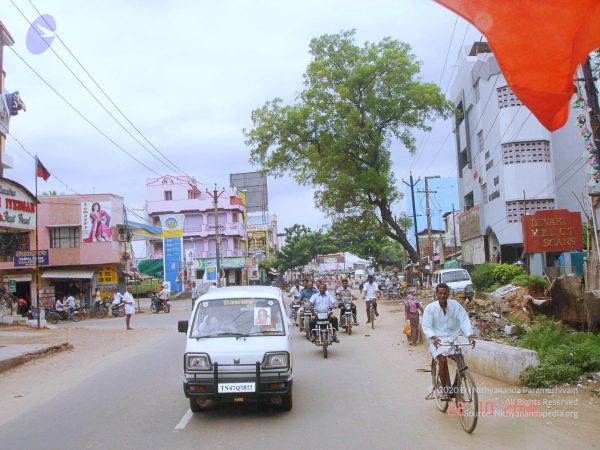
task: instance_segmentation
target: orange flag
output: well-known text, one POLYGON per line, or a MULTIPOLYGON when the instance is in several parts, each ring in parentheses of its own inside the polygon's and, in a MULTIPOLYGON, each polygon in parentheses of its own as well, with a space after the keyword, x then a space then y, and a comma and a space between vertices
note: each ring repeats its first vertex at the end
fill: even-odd
POLYGON ((590 52, 600 46, 600 0, 434 0, 460 15, 475 26, 485 35, 503 73, 513 91, 547 129, 553 131, 562 127, 568 119, 569 102, 574 92, 574 79, 577 66, 584 62, 590 52))

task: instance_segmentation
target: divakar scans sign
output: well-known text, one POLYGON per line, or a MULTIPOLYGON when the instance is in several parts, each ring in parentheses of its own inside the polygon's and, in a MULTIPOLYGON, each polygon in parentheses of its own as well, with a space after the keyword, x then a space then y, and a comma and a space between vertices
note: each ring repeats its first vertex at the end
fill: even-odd
POLYGON ((579 250, 583 250, 582 222, 580 213, 576 212, 571 212, 565 209, 559 210, 551 210, 539 211, 534 214, 522 217, 522 226, 523 230, 525 253, 560 252, 579 250))

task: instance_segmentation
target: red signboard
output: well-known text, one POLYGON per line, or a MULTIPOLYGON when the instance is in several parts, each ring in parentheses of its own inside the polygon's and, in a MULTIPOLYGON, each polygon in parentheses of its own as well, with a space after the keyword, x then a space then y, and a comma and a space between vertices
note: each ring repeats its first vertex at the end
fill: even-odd
POLYGON ((521 218, 524 240, 525 253, 563 252, 583 249, 582 223, 580 213, 576 212, 571 212, 565 209, 559 210, 551 210, 539 211, 532 215, 528 215, 521 218))

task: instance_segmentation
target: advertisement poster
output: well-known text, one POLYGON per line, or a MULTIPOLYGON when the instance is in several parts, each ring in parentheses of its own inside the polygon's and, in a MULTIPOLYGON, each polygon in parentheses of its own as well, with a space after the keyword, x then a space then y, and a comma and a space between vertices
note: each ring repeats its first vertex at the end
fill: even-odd
MULTIPOLYGON (((33 250, 31 251, 15 251, 13 255, 13 262, 15 267, 24 267, 22 266, 32 267, 36 265, 35 256, 36 252, 33 250)), ((37 254, 38 264, 40 266, 47 266, 49 263, 49 254, 48 250, 38 250, 37 254)))
POLYGON ((184 257, 183 252, 183 225, 185 217, 183 214, 169 214, 160 216, 163 240, 164 268, 164 281, 170 283, 172 293, 181 291, 181 281, 183 270, 182 266, 184 257))
POLYGON ((104 242, 108 242, 112 241, 111 219, 112 211, 112 202, 82 202, 81 206, 82 234, 82 242, 89 243, 104 242))
POLYGON ((247 231, 248 247, 248 252, 251 257, 259 261, 261 261, 268 256, 268 248, 267 241, 268 231, 264 230, 259 230, 255 231, 247 231))
POLYGON ((104 266, 99 268, 97 272, 97 285, 118 285, 118 272, 116 266, 104 266))

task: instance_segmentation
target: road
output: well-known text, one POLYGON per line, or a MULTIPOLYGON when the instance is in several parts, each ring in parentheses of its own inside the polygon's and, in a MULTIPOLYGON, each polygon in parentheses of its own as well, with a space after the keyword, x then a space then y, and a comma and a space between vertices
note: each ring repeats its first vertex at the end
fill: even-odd
MULTIPOLYGON (((141 314, 134 317, 134 333, 155 332, 145 344, 134 346, 127 357, 110 359, 77 377, 63 376, 68 386, 41 400, 0 426, 0 447, 4 449, 171 449, 188 448, 283 449, 316 448, 321 449, 486 448, 590 448, 598 444, 592 418, 568 419, 516 418, 482 417, 474 434, 468 435, 462 431, 458 419, 439 412, 432 401, 425 400, 430 382, 429 374, 417 371, 427 366, 429 360, 423 349, 407 347, 401 334, 402 317, 400 305, 396 302, 383 305, 381 318, 373 331, 362 323, 352 336, 341 335, 341 343, 333 347, 327 360, 294 329, 294 409, 288 413, 245 405, 241 407, 223 407, 203 414, 192 414, 182 392, 182 359, 185 336, 176 332, 176 321, 188 317, 190 305, 178 303, 171 314, 141 314)), ((90 334, 100 327, 123 327, 121 320, 97 320, 67 326, 89 327, 90 334)), ((476 375, 479 386, 499 387, 505 385, 476 375)), ((501 402, 505 397, 481 395, 479 400, 501 402)), ((32 376, 31 369, 21 368, 23 376, 32 376)), ((37 365, 36 372, 42 378, 44 365, 37 365)))

